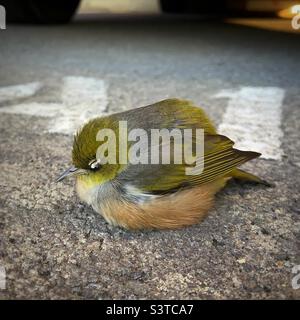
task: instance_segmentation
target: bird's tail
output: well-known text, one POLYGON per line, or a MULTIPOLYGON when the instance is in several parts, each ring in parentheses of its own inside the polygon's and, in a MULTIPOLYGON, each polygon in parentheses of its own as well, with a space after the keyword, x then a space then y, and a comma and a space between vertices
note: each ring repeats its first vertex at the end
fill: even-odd
POLYGON ((270 184, 266 181, 260 178, 259 177, 252 174, 236 168, 231 172, 231 176, 236 179, 249 181, 262 184, 267 186, 270 187, 271 187, 271 184, 270 184))

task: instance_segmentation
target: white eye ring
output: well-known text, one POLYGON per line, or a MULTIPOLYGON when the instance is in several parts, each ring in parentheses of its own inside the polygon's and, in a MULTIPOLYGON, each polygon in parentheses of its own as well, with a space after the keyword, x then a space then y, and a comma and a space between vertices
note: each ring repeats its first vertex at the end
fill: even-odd
POLYGON ((95 160, 90 161, 89 164, 90 168, 93 170, 100 168, 101 164, 99 160, 93 159, 95 160))

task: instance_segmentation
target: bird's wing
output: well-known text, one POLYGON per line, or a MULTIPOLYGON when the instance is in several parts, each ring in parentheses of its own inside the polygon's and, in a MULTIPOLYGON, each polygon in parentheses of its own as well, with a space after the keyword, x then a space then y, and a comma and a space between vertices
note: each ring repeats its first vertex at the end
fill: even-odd
MULTIPOLYGON (((227 175, 238 166, 251 159, 258 157, 261 154, 254 152, 237 150, 232 147, 234 143, 228 138, 224 136, 215 134, 211 135, 205 133, 204 140, 204 164, 202 173, 187 176, 186 169, 191 167, 191 165, 185 164, 143 164, 133 165, 129 164, 125 170, 118 177, 121 183, 131 185, 140 190, 147 193, 152 193, 156 194, 172 192, 181 188, 199 185, 212 181, 220 177, 227 175)), ((197 159, 198 165, 203 164, 203 158, 197 159)))
POLYGON ((146 106, 129 110, 125 112, 112 115, 117 121, 122 120, 128 121, 128 129, 136 128, 138 126, 147 130, 158 128, 166 128, 170 129, 175 128, 183 129, 188 128, 202 128, 208 134, 216 134, 215 127, 206 114, 201 108, 193 104, 191 101, 172 98, 174 99, 168 99, 146 106))

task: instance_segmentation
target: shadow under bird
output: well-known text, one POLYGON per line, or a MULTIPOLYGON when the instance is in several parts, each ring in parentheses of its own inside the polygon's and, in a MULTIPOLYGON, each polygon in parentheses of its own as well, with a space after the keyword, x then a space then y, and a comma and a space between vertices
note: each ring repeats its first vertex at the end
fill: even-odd
MULTIPOLYGON (((247 180, 268 185, 265 181, 256 176, 236 168, 249 160, 259 157, 260 153, 249 151, 243 151, 233 148, 234 142, 225 136, 219 135, 211 122, 202 109, 185 100, 173 99, 167 99, 148 106, 106 116, 92 119, 81 128, 74 137, 72 156, 73 167, 64 172, 56 181, 60 181, 68 176, 75 176, 77 192, 81 200, 92 206, 94 210, 101 214, 108 223, 128 229, 172 229, 179 228, 197 223, 205 217, 213 205, 215 194, 232 178, 247 180), (101 159, 97 159, 97 149, 105 142, 97 140, 97 133, 103 128, 113 130, 118 137, 119 121, 127 121, 128 130, 139 127, 150 134, 152 129, 204 129, 204 135, 203 147, 204 162, 202 173, 195 175, 187 175, 186 170, 190 165, 186 163, 150 164, 114 163, 102 163, 101 159)), ((117 138, 116 152, 118 157, 119 143, 117 138)), ((194 144, 198 143, 192 136, 194 144)), ((148 145, 149 153, 152 146, 148 145)), ((135 142, 128 142, 129 146, 135 142)))

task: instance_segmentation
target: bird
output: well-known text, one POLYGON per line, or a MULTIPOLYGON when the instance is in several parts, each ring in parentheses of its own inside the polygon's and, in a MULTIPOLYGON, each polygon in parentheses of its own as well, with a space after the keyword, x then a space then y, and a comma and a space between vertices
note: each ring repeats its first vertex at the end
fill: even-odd
MULTIPOLYGON (((233 178, 269 185, 266 181, 252 174, 237 168, 242 164, 261 155, 259 152, 238 150, 233 147, 234 142, 227 137, 217 133, 216 129, 204 110, 187 100, 171 98, 153 104, 109 115, 93 118, 79 128, 74 135, 72 154, 72 160, 73 166, 65 171, 56 181, 60 181, 67 177, 76 176, 76 189, 80 200, 88 204, 106 220, 111 225, 130 230, 155 229, 177 229, 200 223, 214 206, 215 195, 233 178), (187 174, 187 169, 193 167, 189 162, 175 163, 173 154, 170 158, 170 163, 151 163, 149 154, 152 149, 149 142, 152 129, 176 129, 182 132, 187 129, 193 130, 200 129, 203 134, 202 142, 197 141, 194 131, 190 139, 193 147, 202 145, 202 167, 197 174, 187 174), (121 155, 120 149, 128 143, 129 147, 134 147, 134 140, 128 141, 124 132, 121 133, 120 123, 126 123, 127 135, 129 130, 137 128, 143 133, 140 137, 140 154, 136 155, 148 161, 134 163, 128 162, 128 149, 124 160, 120 161, 121 155), (98 139, 99 132, 104 129, 114 133, 123 139, 98 139), (107 162, 109 150, 114 155, 109 159, 116 158, 115 162, 107 162), (98 152, 101 147, 106 150, 99 159, 98 152), (115 143, 116 151, 111 151, 111 147, 115 143)), ((177 146, 174 138, 170 143, 172 150, 177 146)), ((155 146, 162 148, 163 142, 159 139, 155 146)), ((182 149, 176 149, 179 153, 183 153, 182 149)))

